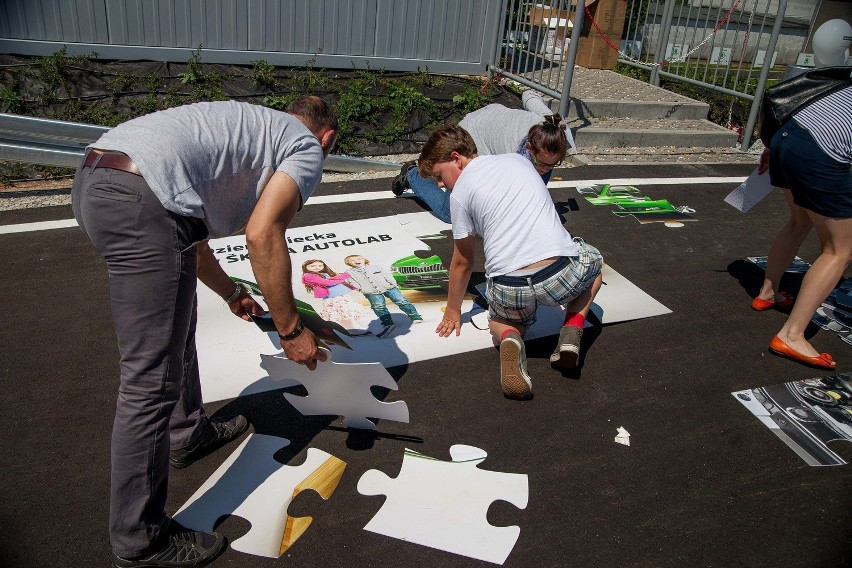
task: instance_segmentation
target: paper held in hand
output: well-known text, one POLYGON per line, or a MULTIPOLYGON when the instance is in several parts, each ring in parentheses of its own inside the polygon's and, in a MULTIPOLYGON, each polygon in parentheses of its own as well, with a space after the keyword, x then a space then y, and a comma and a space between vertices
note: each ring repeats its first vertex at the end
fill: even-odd
POLYGON ((726 197, 724 201, 742 212, 746 212, 750 209, 765 197, 775 188, 771 185, 768 171, 761 175, 759 175, 756 168, 749 177, 726 197))

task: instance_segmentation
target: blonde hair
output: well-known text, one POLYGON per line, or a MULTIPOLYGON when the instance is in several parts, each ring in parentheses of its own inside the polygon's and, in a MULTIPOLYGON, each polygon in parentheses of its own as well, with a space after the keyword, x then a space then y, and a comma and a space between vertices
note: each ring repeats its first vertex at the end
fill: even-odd
POLYGON ((366 266, 370 264, 370 262, 367 258, 362 255, 356 254, 352 254, 354 255, 349 255, 344 258, 344 263, 348 265, 348 266, 352 266, 354 265, 350 264, 350 259, 352 259, 358 257, 363 259, 366 266))

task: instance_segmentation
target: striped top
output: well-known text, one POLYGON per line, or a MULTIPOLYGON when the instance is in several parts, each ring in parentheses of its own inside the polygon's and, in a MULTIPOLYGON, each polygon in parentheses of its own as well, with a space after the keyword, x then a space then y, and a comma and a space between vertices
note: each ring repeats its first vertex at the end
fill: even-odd
POLYGON ((808 130, 822 150, 831 157, 839 162, 847 164, 852 163, 852 85, 820 99, 797 112, 793 117, 799 125, 808 130))

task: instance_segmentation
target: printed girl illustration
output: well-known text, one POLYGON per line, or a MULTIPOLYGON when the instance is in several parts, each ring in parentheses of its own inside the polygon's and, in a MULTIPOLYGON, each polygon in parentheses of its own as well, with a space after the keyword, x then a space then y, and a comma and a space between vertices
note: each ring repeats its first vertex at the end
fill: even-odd
POLYGON ((402 295, 392 274, 382 266, 370 264, 369 260, 360 255, 351 255, 344 258, 344 263, 351 267, 351 282, 369 301, 373 311, 385 327, 393 325, 393 321, 386 304, 386 297, 393 302, 410 318, 413 323, 421 323, 423 320, 414 305, 402 295))
MULTIPOLYGON (((347 273, 338 274, 329 268, 322 260, 314 259, 308 259, 302 265, 303 274, 302 281, 308 292, 313 294, 314 298, 322 299, 322 306, 319 314, 321 318, 338 323, 349 330, 355 329, 363 330, 368 326, 361 323, 362 319, 370 318, 370 311, 365 307, 351 299, 348 294, 355 288, 348 282, 351 276, 347 273)), ((369 334, 368 330, 360 335, 369 334)))

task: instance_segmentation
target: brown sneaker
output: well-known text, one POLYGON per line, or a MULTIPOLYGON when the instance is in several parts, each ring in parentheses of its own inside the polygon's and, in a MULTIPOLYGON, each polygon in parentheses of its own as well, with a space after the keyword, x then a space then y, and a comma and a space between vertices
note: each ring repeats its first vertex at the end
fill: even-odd
POLYGON ((526 371, 526 362, 525 347, 523 341, 519 335, 513 333, 508 335, 500 342, 501 374, 501 386, 505 396, 512 399, 525 400, 532 398, 532 388, 531 379, 526 371))
POLYGON ((583 331, 581 328, 574 326, 563 326, 560 331, 559 338, 554 352, 550 357, 550 361, 553 366, 564 368, 576 368, 578 364, 581 339, 583 331))

